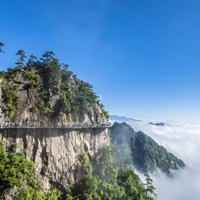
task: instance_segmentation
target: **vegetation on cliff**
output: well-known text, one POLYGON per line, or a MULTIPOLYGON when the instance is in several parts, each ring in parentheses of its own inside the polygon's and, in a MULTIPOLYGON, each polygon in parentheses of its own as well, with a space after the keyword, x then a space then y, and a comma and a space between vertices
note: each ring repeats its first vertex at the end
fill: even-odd
POLYGON ((59 198, 59 192, 55 190, 53 190, 46 195, 45 195, 41 192, 42 186, 38 181, 34 179, 34 163, 31 161, 26 160, 25 156, 25 152, 21 153, 16 153, 16 145, 12 145, 8 153, 5 150, 3 145, 3 141, 0 141, 0 199, 5 199, 9 197, 8 196, 16 200, 25 200, 23 199, 30 200, 36 199, 45 200, 55 200, 59 198))
MULTIPOLYGON (((16 54, 19 58, 14 69, 8 69, 7 72, 0 72, 1 80, 1 95, 0 110, 7 120, 15 122, 23 112, 21 108, 28 109, 28 113, 33 113, 31 118, 35 119, 35 115, 39 116, 42 123, 46 117, 52 123, 56 118, 68 117, 76 121, 82 122, 85 114, 96 117, 94 111, 97 107, 101 110, 102 118, 109 118, 108 114, 98 100, 98 96, 94 93, 90 84, 79 79, 72 72, 68 70, 68 65, 60 63, 54 56, 54 53, 50 51, 45 52, 39 61, 35 56, 31 55, 27 63, 25 63, 26 57, 24 50, 19 50, 16 54), (23 98, 24 93, 28 94, 28 98, 23 98)), ((133 170, 126 168, 124 163, 115 162, 113 155, 116 150, 110 147, 103 147, 97 156, 95 153, 95 159, 90 157, 85 149, 79 161, 83 163, 82 169, 83 173, 80 182, 76 181, 75 185, 71 185, 70 189, 65 192, 63 191, 53 190, 46 194, 42 194, 42 186, 34 177, 34 162, 26 160, 25 150, 19 154, 16 145, 8 145, 10 148, 5 150, 3 140, 0 143, 0 199, 10 198, 16 200, 35 200, 39 199, 44 200, 54 200, 58 199, 75 200, 152 200, 155 194, 151 179, 147 174, 146 179, 146 183, 142 183, 138 175, 135 174, 133 170)), ((45 157, 43 161, 46 169, 48 169, 48 162, 45 157)), ((4 44, 0 42, 0 53, 3 52, 1 48, 4 44)), ((68 179, 67 175, 63 178, 68 179)))
MULTIPOLYGON (((26 106, 29 107, 29 111, 35 119, 36 114, 41 122, 42 122, 45 117, 52 121, 53 121, 57 118, 69 119, 73 121, 82 122, 84 119, 84 114, 87 114, 90 118, 93 114, 96 118, 94 111, 98 106, 102 113, 102 117, 107 118, 109 117, 108 112, 104 110, 104 106, 100 103, 99 98, 93 91, 93 87, 89 83, 79 79, 77 77, 72 71, 68 70, 69 65, 60 63, 58 59, 54 57, 56 55, 51 51, 46 51, 39 60, 32 54, 28 59, 23 50, 19 50, 16 54, 19 58, 16 63, 16 67, 12 69, 11 68, 7 69, 7 72, 3 71, 0 72, 0 78, 3 79, 1 84, 2 92, 2 104, 1 109, 5 116, 11 121, 15 122, 23 110, 23 106, 19 105, 20 93, 20 91, 26 91, 29 98, 27 99, 26 106)), ((0 53, 3 52, 2 47, 4 44, 0 42, 0 53)))
POLYGON ((84 177, 79 184, 72 188, 67 191, 66 200, 153 200, 153 197, 156 196, 154 192, 155 188, 152 186, 152 181, 147 173, 146 176, 146 182, 142 183, 138 175, 135 174, 133 170, 126 168, 122 162, 119 167, 119 164, 114 160, 113 155, 115 154, 116 150, 110 147, 103 147, 101 154, 96 163, 94 167, 93 173, 85 176, 84 177))
POLYGON ((4 146, 1 140, 0 145, 0 199, 3 199, 7 196, 9 196, 15 200, 21 200, 25 199, 30 200, 35 200, 39 199, 44 200, 54 200, 58 199, 73 200, 143 200, 153 200, 154 192, 155 189, 152 185, 152 181, 147 174, 146 184, 143 184, 133 170, 128 169, 122 166, 119 167, 112 157, 113 151, 110 147, 104 147, 100 153, 98 159, 94 165, 94 169, 92 174, 89 173, 85 175, 79 184, 72 187, 68 190, 65 197, 61 197, 59 191, 55 190, 50 191, 48 194, 44 195, 41 191, 42 187, 40 183, 34 179, 34 163, 25 159, 25 152, 21 153, 16 153, 16 146, 14 145, 10 148, 8 153, 5 151, 4 146))

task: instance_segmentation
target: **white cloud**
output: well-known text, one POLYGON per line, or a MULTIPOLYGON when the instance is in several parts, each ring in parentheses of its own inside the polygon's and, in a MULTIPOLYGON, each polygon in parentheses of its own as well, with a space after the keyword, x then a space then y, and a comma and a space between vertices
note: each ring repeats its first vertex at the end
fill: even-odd
POLYGON ((146 119, 148 120, 144 120, 137 122, 132 121, 128 122, 134 129, 136 131, 141 130, 155 140, 159 144, 165 147, 168 151, 172 153, 176 156, 184 161, 186 165, 185 169, 174 172, 175 174, 175 179, 167 178, 164 174, 160 173, 157 175, 151 175, 154 181, 154 185, 156 188, 156 192, 158 195, 158 200, 200 200, 200 169, 199 171, 200 163, 200 123, 191 121, 192 122, 180 121, 176 120, 164 121, 167 125, 163 127, 150 125, 148 122, 161 122, 161 121, 146 119))

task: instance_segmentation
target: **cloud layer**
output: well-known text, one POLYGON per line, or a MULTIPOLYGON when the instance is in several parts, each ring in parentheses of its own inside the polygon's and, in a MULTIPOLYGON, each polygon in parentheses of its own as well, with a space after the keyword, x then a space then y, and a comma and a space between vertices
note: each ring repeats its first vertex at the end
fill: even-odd
POLYGON ((200 142, 200 122, 176 121, 164 121, 167 125, 161 127, 148 124, 150 122, 160 122, 162 121, 151 120, 145 120, 134 122, 132 121, 126 122, 133 127, 135 131, 142 131, 151 137, 159 144, 165 147, 168 151, 172 153, 176 156, 184 161, 186 165, 186 168, 172 173, 175 173, 175 178, 172 179, 168 178, 163 174, 161 172, 156 175, 151 175, 154 181, 154 185, 156 188, 156 192, 158 195, 158 200, 199 200, 200 198, 200 142))

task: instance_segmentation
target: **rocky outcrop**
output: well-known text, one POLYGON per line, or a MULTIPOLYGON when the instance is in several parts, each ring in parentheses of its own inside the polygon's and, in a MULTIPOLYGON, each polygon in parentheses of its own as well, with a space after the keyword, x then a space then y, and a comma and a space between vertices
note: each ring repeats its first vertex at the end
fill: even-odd
MULTIPOLYGON (((64 192, 71 186, 79 182, 84 175, 92 172, 93 166, 96 156, 100 156, 100 149, 104 146, 108 146, 110 142, 107 132, 107 128, 99 125, 108 120, 108 112, 105 111, 97 96, 93 91, 92 85, 78 78, 73 72, 68 70, 68 65, 59 62, 52 51, 48 51, 43 54, 41 59, 37 59, 33 55, 29 58, 27 63, 24 63, 25 54, 22 50, 18 52, 20 62, 16 63, 17 67, 8 69, 7 72, 0 71, 0 140, 3 139, 7 152, 14 142, 17 146, 16 150, 19 152, 26 148, 26 158, 35 162, 35 178, 42 183, 44 193, 54 188, 64 192)), ((6 192, 12 196, 12 192, 6 192)))
POLYGON ((103 109, 103 105, 99 102, 98 98, 92 89, 92 85, 77 78, 72 72, 61 69, 57 63, 58 69, 54 71, 50 66, 46 66, 46 63, 40 63, 36 62, 34 67, 30 69, 25 68, 17 68, 11 69, 2 75, 0 71, 0 123, 6 126, 8 123, 27 124, 27 121, 34 123, 38 126, 42 126, 48 127, 53 124, 54 125, 59 122, 63 124, 76 123, 101 123, 107 121, 108 117, 107 112, 103 109))
MULTIPOLYGON (((39 126, 48 126, 54 124, 54 125, 59 122, 64 124, 68 124, 77 122, 86 123, 84 122, 93 123, 101 123, 107 120, 98 104, 96 103, 90 108, 90 112, 80 111, 76 117, 76 119, 73 117, 75 113, 71 111, 67 113, 67 114, 63 112, 63 103, 61 100, 61 93, 59 90, 56 94, 52 93, 51 89, 48 90, 49 96, 48 102, 49 104, 49 108, 50 113, 53 113, 52 116, 49 113, 48 115, 38 109, 35 111, 32 109, 38 104, 37 89, 33 88, 34 87, 29 87, 29 83, 25 80, 25 76, 23 70, 16 78, 11 81, 7 81, 6 79, 0 79, 0 83, 3 85, 0 88, 0 123, 6 125, 10 122, 11 123, 15 122, 21 124, 26 124, 26 121, 35 122, 39 126), (16 105, 18 106, 19 112, 16 117, 9 117, 6 110, 6 106, 3 101, 3 97, 2 91, 10 84, 15 88, 17 99, 16 105), (80 112, 82 112, 82 119, 80 119, 80 112)), ((73 81, 73 77, 70 77, 69 91, 73 91, 73 98, 76 99, 78 95, 78 85, 73 81)))
MULTIPOLYGON (((63 193, 70 187, 79 182, 84 175, 92 173, 93 168, 97 157, 101 156, 100 149, 105 146, 108 146, 110 143, 106 127, 99 125, 107 121, 109 117, 103 106, 100 102, 97 95, 93 91, 92 85, 78 78, 73 72, 68 70, 68 65, 59 62, 52 51, 48 51, 43 54, 41 60, 31 55, 27 63, 24 63, 25 53, 21 50, 16 54, 20 56, 15 68, 6 70, 7 72, 0 71, 0 140, 4 140, 6 151, 10 151, 11 146, 15 143, 17 152, 20 152, 26 148, 26 158, 35 162, 35 178, 42 183, 43 191, 46 192, 56 188, 63 193)), ((15 187, 6 192, 7 199, 12 199, 13 192, 10 190, 15 190, 15 187)))
POLYGON ((17 147, 17 151, 19 152, 23 149, 26 149, 26 156, 28 160, 34 161, 35 165, 35 178, 42 182, 43 187, 43 191, 46 192, 54 188, 55 188, 63 192, 72 185, 79 182, 82 177, 88 172, 92 171, 93 160, 103 146, 109 145, 109 139, 106 128, 100 127, 102 128, 6 128, 0 129, 0 139, 3 139, 5 142, 5 146, 8 151, 11 144, 16 143, 17 147))

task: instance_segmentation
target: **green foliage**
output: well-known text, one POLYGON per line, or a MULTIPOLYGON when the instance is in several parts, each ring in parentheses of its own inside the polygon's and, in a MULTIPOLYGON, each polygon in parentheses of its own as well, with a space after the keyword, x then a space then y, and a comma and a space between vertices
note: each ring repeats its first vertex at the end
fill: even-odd
POLYGON ((59 200, 61 198, 60 193, 58 190, 53 190, 48 193, 47 194, 47 195, 43 197, 43 200, 59 200))
POLYGON ((14 200, 25 200, 23 199, 30 200, 38 199, 45 200, 55 200, 59 199, 60 195, 58 191, 54 190, 50 191, 47 195, 44 195, 41 191, 41 184, 33 178, 34 172, 34 163, 31 161, 26 160, 24 151, 21 155, 20 153, 16 153, 16 149, 14 144, 11 150, 7 153, 4 148, 3 141, 1 141, 0 144, 0 199, 4 198, 5 191, 10 189, 15 188, 14 193, 14 200))
POLYGON ((146 193, 146 195, 148 198, 146 199, 148 199, 152 196, 157 196, 154 191, 155 189, 153 185, 152 184, 153 181, 148 174, 144 174, 144 175, 146 178, 146 185, 145 183, 146 187, 146 191, 145 189, 146 193))
POLYGON ((15 64, 18 66, 16 67, 23 68, 24 64, 25 58, 27 58, 25 55, 25 54, 24 50, 17 50, 19 51, 15 54, 20 56, 19 57, 19 58, 15 64))
POLYGON ((83 166, 86 168, 88 165, 90 161, 86 152, 84 152, 82 156, 83 158, 83 162, 84 160, 83 166))
POLYGON ((4 86, 2 84, 1 88, 2 86, 2 97, 3 101, 5 108, 4 106, 7 116, 11 118, 9 119, 12 119, 17 116, 20 112, 20 110, 17 103, 17 100, 19 97, 16 92, 15 87, 12 85, 10 85, 4 86))
POLYGON ((6 72, 4 71, 0 71, 0 77, 4 77, 6 74, 6 72))
MULTIPOLYGON (((102 167, 105 169, 101 170, 94 170, 94 173, 84 176, 79 185, 68 190, 66 196, 65 200, 153 200, 152 195, 155 195, 154 191, 155 189, 152 185, 152 181, 146 173, 146 189, 141 183, 139 177, 135 174, 133 170, 128 169, 124 168, 120 168, 116 166, 112 156, 112 151, 113 151, 111 147, 104 147, 101 152, 100 160, 99 161, 99 166, 97 163, 97 168, 102 167)), ((4 198, 5 191, 9 189, 15 188, 14 193, 14 200, 21 200, 25 199, 30 200, 38 199, 45 200, 59 200, 61 197, 59 191, 53 190, 45 195, 41 192, 41 184, 33 178, 34 172, 34 162, 26 160, 24 151, 22 154, 16 152, 15 144, 13 145, 9 152, 5 152, 4 146, 1 140, 0 145, 0 199, 4 198)), ((86 153, 82 155, 85 162, 84 168, 89 163, 89 159, 86 153)))
POLYGON ((141 168, 144 172, 151 171, 155 168, 155 163, 156 161, 156 165, 164 172, 169 175, 170 173, 170 169, 176 169, 175 164, 173 166, 172 163, 173 162, 182 167, 184 167, 185 166, 182 160, 180 160, 177 158, 172 154, 167 152, 167 150, 163 147, 157 144, 153 139, 146 135, 142 132, 138 132, 136 136, 137 136, 135 140, 135 146, 137 146, 137 149, 133 152, 134 154, 139 153, 138 156, 141 159, 138 159, 135 156, 135 160, 137 159, 137 161, 141 168))
MULTIPOLYGON (((147 189, 144 187, 139 178, 132 170, 117 166, 113 158, 113 149, 110 147, 103 147, 101 152, 101 156, 100 156, 93 172, 93 174, 89 174, 85 176, 81 181, 79 185, 75 187, 73 187, 67 191, 66 200, 153 200, 153 198, 146 194, 147 189)), ((149 188, 147 192, 150 192, 149 188)), ((150 193, 153 194, 155 193, 150 193)))
POLYGON ((19 72, 21 68, 16 67, 15 69, 8 68, 7 71, 8 71, 5 75, 4 77, 10 81, 11 81, 16 77, 19 72))
POLYGON ((80 140, 80 131, 77 131, 77 135, 80 140))
MULTIPOLYGON (((33 55, 30 56, 27 63, 25 63, 26 57, 24 50, 20 50, 16 53, 19 57, 16 63, 16 67, 13 69, 9 68, 6 72, 0 72, 0 77, 4 78, 3 82, 2 87, 5 91, 3 97, 4 102, 6 103, 5 108, 6 113, 9 118, 12 118, 18 114, 19 110, 17 106, 17 100, 16 91, 23 90, 27 90, 27 94, 30 98, 29 93, 35 104, 30 109, 31 112, 36 112, 40 119, 46 117, 52 121, 53 121, 58 117, 65 116, 75 121, 83 122, 85 114, 92 118, 92 115, 97 118, 96 114, 98 109, 95 104, 100 104, 98 98, 99 98, 93 91, 93 86, 86 82, 77 78, 72 72, 68 70, 69 65, 60 63, 58 59, 54 57, 56 55, 51 51, 46 51, 39 60, 33 55), (51 107, 52 96, 56 98, 56 106, 51 107), (14 94, 12 99, 10 98, 10 94, 6 96, 5 92, 9 90, 14 94)), ((102 117, 109 118, 108 112, 105 111, 101 103, 102 117)))
POLYGON ((25 71, 25 79, 29 81, 30 87, 36 87, 38 85, 39 77, 38 75, 34 75, 36 74, 30 71, 25 71))
POLYGON ((105 111, 104 106, 105 105, 101 104, 98 100, 97 102, 102 111, 103 117, 104 115, 107 120, 109 119, 109 115, 107 111, 105 111))
POLYGON ((61 82, 61 78, 60 74, 61 72, 60 65, 58 59, 57 59, 52 56, 56 55, 51 51, 46 51, 41 59, 43 62, 42 64, 45 71, 44 76, 45 85, 48 89, 52 89, 55 94, 55 90, 59 85, 60 87, 61 82))
POLYGON ((0 42, 0 53, 4 53, 3 49, 2 51, 2 46, 5 46, 4 43, 0 42))
POLYGON ((35 67, 37 64, 36 62, 38 61, 36 59, 38 58, 36 57, 32 54, 31 56, 30 54, 30 57, 27 63, 24 67, 25 70, 29 71, 33 71, 35 67))
POLYGON ((15 185, 19 187, 20 186, 23 184, 24 175, 25 173, 28 179, 33 175, 34 166, 33 162, 30 161, 30 162, 25 159, 25 155, 24 154, 20 155, 14 152, 14 150, 8 153, 6 153, 3 146, 3 142, 1 142, 0 145, 0 186, 1 190, 4 189, 15 186, 15 185))
MULTIPOLYGON (((134 131, 133 128, 124 122, 122 123, 114 123, 114 125, 110 128, 111 132, 111 142, 116 143, 114 144, 118 146, 118 152, 122 153, 124 157, 126 156, 131 159, 135 167, 143 173, 151 172, 155 171, 158 166, 163 172, 164 172, 168 175, 170 175, 170 169, 174 169, 175 170, 181 167, 185 166, 184 162, 176 157, 172 154, 168 152, 165 148, 159 145, 151 138, 142 132, 141 131, 137 132, 134 131), (124 150, 117 145, 125 146, 125 150, 124 150)), ((119 161, 119 157, 118 155, 118 159, 119 161)))

